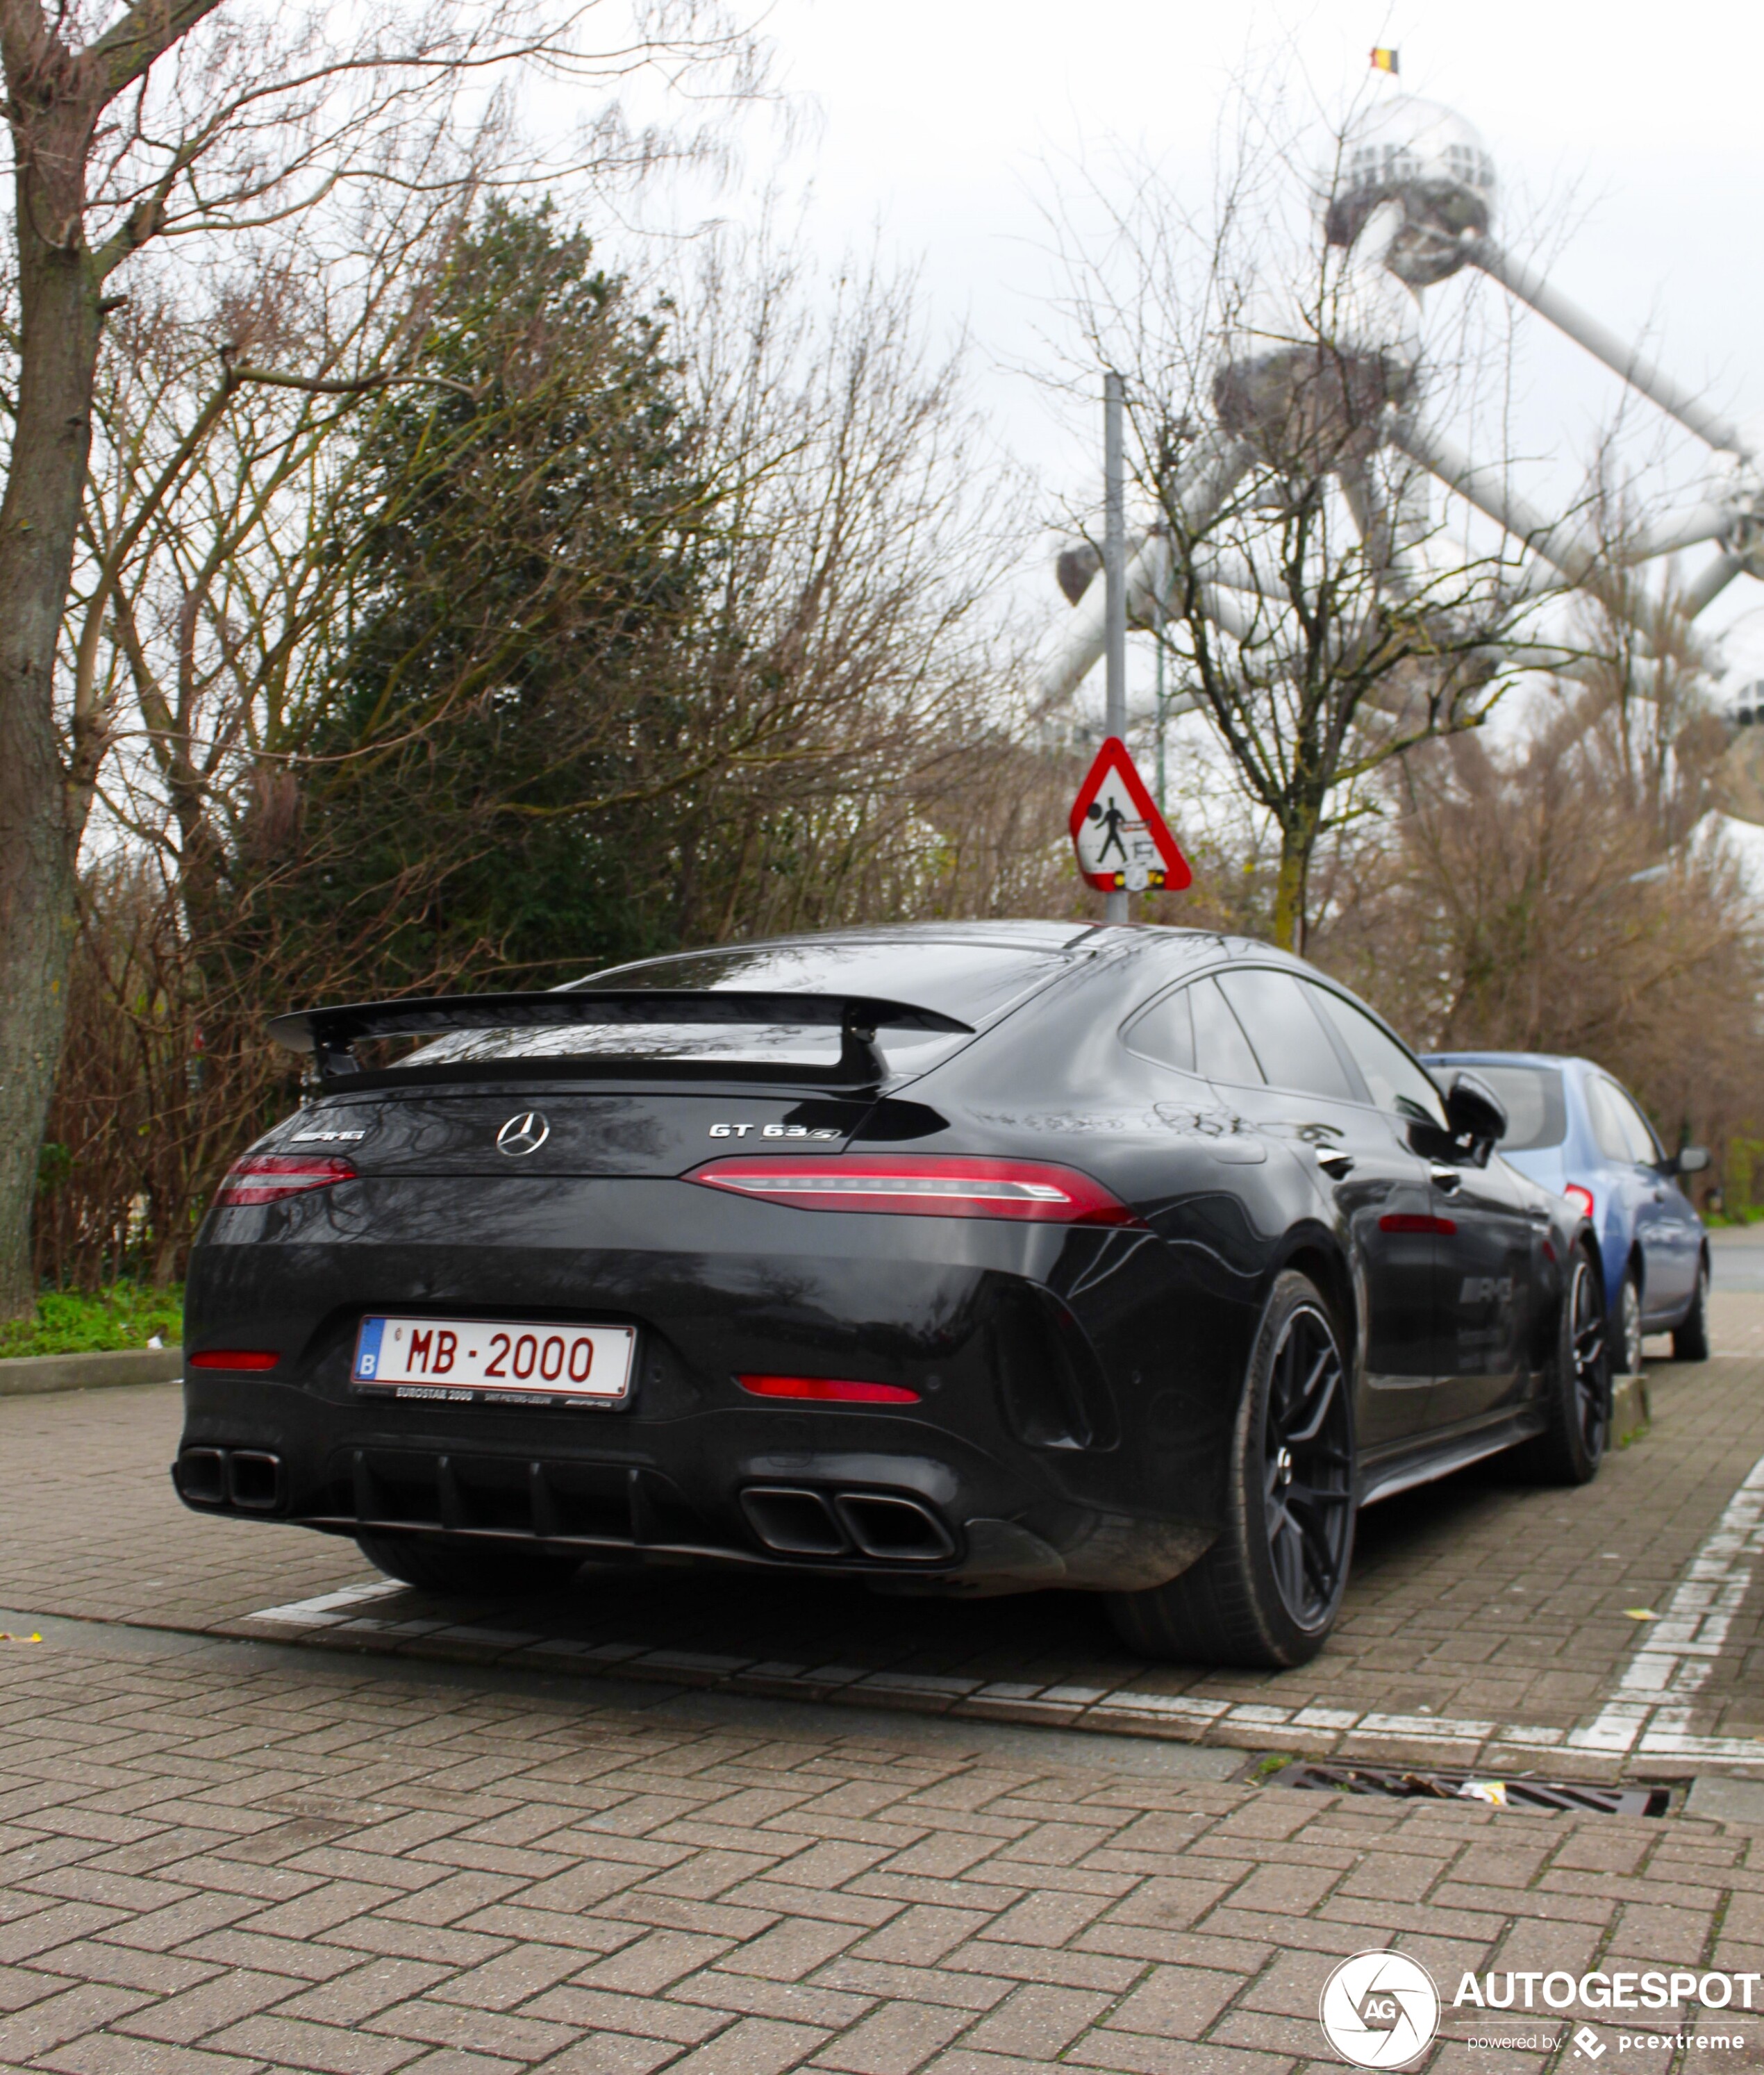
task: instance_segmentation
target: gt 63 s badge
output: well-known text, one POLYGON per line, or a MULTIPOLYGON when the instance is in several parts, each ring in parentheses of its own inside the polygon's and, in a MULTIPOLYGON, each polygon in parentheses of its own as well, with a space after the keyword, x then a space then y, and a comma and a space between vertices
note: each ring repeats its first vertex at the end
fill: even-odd
POLYGON ((749 1123, 713 1123, 709 1128, 708 1135, 714 1139, 743 1138, 752 1134, 769 1140, 801 1140, 820 1141, 835 1140, 843 1135, 835 1129, 792 1124, 769 1124, 757 1125, 749 1123))

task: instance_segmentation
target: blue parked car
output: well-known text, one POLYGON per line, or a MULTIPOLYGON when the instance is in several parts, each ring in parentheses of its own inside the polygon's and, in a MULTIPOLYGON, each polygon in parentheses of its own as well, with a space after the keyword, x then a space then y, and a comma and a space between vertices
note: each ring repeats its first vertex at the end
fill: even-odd
POLYGON ((1666 1153, 1640 1107, 1619 1083, 1591 1062, 1580 1058, 1493 1052, 1457 1052, 1428 1056, 1427 1066, 1470 1068, 1489 1083, 1509 1111, 1509 1128, 1498 1148, 1502 1157, 1534 1180, 1579 1203, 1593 1225, 1603 1259, 1613 1369, 1634 1374, 1641 1366, 1643 1334, 1671 1331, 1675 1359, 1700 1361, 1708 1356, 1709 1254, 1701 1219, 1680 1187, 1679 1177, 1706 1169, 1710 1157, 1703 1147, 1666 1153))

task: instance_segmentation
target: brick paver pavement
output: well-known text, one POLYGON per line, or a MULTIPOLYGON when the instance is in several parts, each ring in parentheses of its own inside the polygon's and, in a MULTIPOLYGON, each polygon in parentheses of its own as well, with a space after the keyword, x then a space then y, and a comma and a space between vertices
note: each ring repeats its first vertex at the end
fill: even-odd
MULTIPOLYGON (((1658 1966, 1764 1971, 1764 1822, 1520 1815, 1466 1804, 1381 1803, 1190 1775, 1205 1760, 1251 1771, 1253 1754, 1009 1727, 532 1674, 543 1646, 474 1643, 446 1609, 426 1636, 337 1627, 358 1657, 224 1636, 253 1611, 363 1580, 352 1550, 297 1531, 200 1520, 176 1508, 164 1478, 176 1427, 174 1394, 147 1390, 0 1402, 0 1604, 44 1617, 0 1642, 0 2068, 90 2075, 245 2075, 271 2068, 363 2075, 996 2075, 1050 2065, 1151 2075, 1263 2075, 1332 2066, 1315 2016, 1322 1981, 1344 1955, 1393 1945, 1424 1962, 1448 1992, 1466 1969, 1658 1966)), ((1723 1309, 1722 1345, 1754 1344, 1703 1369, 1657 1372, 1655 1426, 1586 1492, 1563 1494, 1472 1479, 1374 1513, 1340 1646, 1287 1681, 1234 1681, 1124 1659, 1076 1595, 941 1608, 807 1588, 716 1588, 598 1574, 543 1617, 557 1644, 602 1633, 645 1678, 694 1676, 692 1652, 830 1650, 926 1684, 865 1694, 943 1707, 954 1663, 1032 1695, 1084 1677, 1180 1699, 1230 1692, 1240 1707, 1342 1695, 1438 1713, 1502 1700, 1571 1722, 1597 1705, 1642 1630, 1622 1609, 1669 1599, 1764 1447, 1764 1307, 1723 1309)), ((1451 2013, 1428 2068, 1583 2066, 1563 2020, 1451 2013), (1497 2032, 1551 2043, 1493 2052, 1471 2041, 1497 2032)), ((1757 1592, 1746 1581, 1698 1703, 1704 1726, 1741 1736, 1756 1719, 1757 1592)), ((1613 2052, 1608 2068, 1764 2068, 1764 2024, 1708 2018, 1745 2048, 1613 2052)))
POLYGON ((173 1627, 250 1633, 477 1660, 627 1673, 760 1691, 1198 1737, 1239 1747, 1456 1760, 1512 1769, 1571 1750, 1582 1775, 1632 1765, 1662 1777, 1746 1758, 1704 1748, 1712 1739, 1738 1746, 1764 1732, 1764 1595, 1745 1592, 1676 1730, 1613 1740, 1608 1732, 1642 1629, 1634 1609, 1664 1613, 1743 1477, 1764 1456, 1764 1295, 1717 1295, 1717 1358, 1704 1366, 1652 1366, 1654 1425, 1645 1438, 1611 1456, 1594 1485, 1567 1492, 1515 1486, 1497 1464, 1377 1506, 1364 1516, 1354 1575, 1339 1633, 1315 1665, 1279 1675, 1145 1664, 1115 1643, 1092 1598, 1057 1593, 974 1603, 885 1600, 829 1581, 614 1570, 587 1572, 569 1597, 540 1606, 447 1606, 405 1592, 265 1625, 250 1617, 376 1579, 350 1543, 296 1530, 199 1518, 178 1506, 165 1476, 179 1425, 176 1386, 0 1401, 0 1506, 14 1530, 0 1555, 0 1606, 173 1627))
MULTIPOLYGON (((829 1736, 791 1703, 769 1704, 763 1727, 656 1719, 602 1702, 590 1688, 475 1690, 466 1677, 258 1646, 52 1621, 43 1643, 0 1646, 0 2067, 84 2075, 244 2075, 263 2069, 411 2075, 1004 2075, 1053 2063, 1126 2075, 1260 2075, 1331 2065, 1315 2015, 1323 1978, 1344 1956, 1392 1944, 1424 1963, 1449 1993, 1464 1970, 1642 1965, 1764 1970, 1764 1829, 1695 1820, 1522 1816, 1462 1804, 1397 1804, 1171 1777, 1033 1755, 1041 1733, 970 1726, 971 1748, 829 1736)), ((1565 2025, 1448 2013, 1433 2069, 1567 2065, 1565 2025), (1548 2037, 1545 2049, 1490 2053, 1468 2043, 1489 2033, 1548 2037)), ((1764 2066, 1764 2027, 1717 2022, 1748 2043, 1708 2065, 1764 2066)), ((1613 2065, 1663 2071, 1670 2054, 1625 2052, 1613 2065)))

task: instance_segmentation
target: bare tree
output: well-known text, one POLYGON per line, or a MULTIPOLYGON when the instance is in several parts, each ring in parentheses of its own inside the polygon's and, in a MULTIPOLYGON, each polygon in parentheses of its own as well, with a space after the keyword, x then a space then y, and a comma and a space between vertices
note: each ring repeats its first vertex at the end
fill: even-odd
POLYGON ((1626 698, 1621 681, 1564 687, 1501 744, 1464 738, 1412 759, 1393 781, 1397 810, 1378 843, 1361 846, 1353 881, 1319 930, 1315 955, 1355 985, 1360 985, 1422 1045, 1563 1053, 1596 1057, 1638 1090, 1669 1143, 1695 1136, 1721 1146, 1764 1113, 1764 1091, 1757 1069, 1764 959, 1754 905, 1709 811, 1724 733, 1687 673, 1657 698, 1626 698))
POLYGON ((714 249, 679 297, 690 319, 693 372, 714 475, 728 486, 726 559, 704 647, 721 660, 706 690, 752 731, 749 747, 716 761, 682 801, 680 931, 716 938, 924 913, 1002 912, 1032 884, 1046 899, 1047 846, 1011 802, 1068 782, 1025 743, 1025 656, 1008 632, 1002 580, 1028 529, 1025 486, 987 452, 986 431, 970 399, 966 353, 931 349, 916 280, 849 263, 830 285, 813 280, 798 259, 764 239, 714 249), (1025 843, 1043 863, 1026 868, 1025 843))
MULTIPOLYGON (((102 27, 81 7, 0 0, 0 56, 14 153, 14 223, 17 263, 4 337, 8 448, 0 512, 0 1316, 18 1313, 29 1301, 29 1218, 36 1158, 64 1024, 79 839, 113 719, 85 643, 72 667, 70 710, 57 714, 64 621, 85 499, 97 366, 105 329, 150 250, 178 242, 221 268, 228 241, 263 233, 381 183, 432 193, 477 177, 467 109, 524 65, 606 89, 661 56, 740 71, 748 47, 688 1, 662 14, 653 32, 595 48, 590 5, 556 23, 518 0, 375 8, 337 35, 334 14, 197 0, 136 0, 102 27)), ((387 366, 359 367, 342 379, 223 355, 213 412, 255 383, 372 390, 390 379, 387 366)), ((118 514, 93 540, 101 561, 120 569, 132 553, 138 513, 118 514)), ((628 155, 653 147, 602 127, 588 155, 628 155)), ((110 586, 101 574, 88 605, 101 626, 110 586)))
MULTIPOLYGON (((1205 714, 1244 797, 1271 823, 1280 850, 1269 922, 1276 942, 1304 946, 1312 855, 1329 831, 1377 804, 1377 774, 1422 744, 1480 727, 1506 690, 1529 671, 1578 665, 1586 653, 1559 610, 1565 590, 1621 588, 1622 547, 1563 549, 1564 520, 1545 522, 1488 486, 1505 481, 1508 459, 1471 471, 1431 429, 1439 418, 1494 400, 1484 415, 1498 429, 1508 344, 1499 325, 1478 323, 1471 297, 1424 342, 1420 290, 1449 280, 1486 222, 1492 176, 1472 135, 1359 149, 1357 119, 1302 143, 1245 101, 1212 198, 1196 212, 1141 168, 1117 201, 1112 184, 1092 188, 1101 231, 1062 221, 1084 383, 1109 366, 1126 378, 1133 469, 1142 509, 1128 585, 1130 612, 1163 646, 1185 707, 1205 714), (1518 518, 1504 528, 1441 488, 1441 475, 1518 518)), ((1062 557, 1061 582, 1081 614, 1048 674, 1054 690, 1075 683, 1099 646, 1099 552, 1090 540, 1062 557)))
MULTIPOLYGON (((327 371, 384 362, 380 335, 420 333, 397 383, 363 396, 259 383, 211 418, 205 324, 178 307, 143 301, 122 314, 103 366, 90 530, 105 543, 180 454, 181 471, 118 556, 93 677, 119 736, 97 785, 106 851, 87 867, 74 1010, 81 1034, 58 1084, 39 1251, 42 1265, 90 1277, 123 1245, 155 1274, 174 1273, 218 1169, 291 1091, 287 1057, 263 1038, 263 1009, 296 996, 558 978, 643 950, 843 922, 1042 911, 1070 901, 1070 855, 1048 833, 1078 774, 1029 731, 999 576, 1020 548, 1025 499, 986 451, 959 354, 931 347, 915 282, 857 265, 831 285, 764 241, 706 240, 663 294, 585 271, 586 239, 494 205, 461 234, 398 217, 355 230, 348 297, 292 265, 233 284, 235 325, 257 357, 327 371), (471 889, 487 876, 515 883, 548 829, 578 904, 548 902, 545 930, 486 927, 471 889), (622 876, 598 909, 579 895, 611 831, 622 876)), ((104 557, 81 561, 81 615, 104 557)))

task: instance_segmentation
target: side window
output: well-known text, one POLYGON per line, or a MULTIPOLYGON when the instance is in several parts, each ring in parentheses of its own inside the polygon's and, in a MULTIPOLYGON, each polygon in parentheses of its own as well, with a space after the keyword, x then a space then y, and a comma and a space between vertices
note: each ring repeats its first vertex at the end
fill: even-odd
POLYGON ((1364 1078, 1375 1105, 1410 1118, 1447 1126, 1443 1105, 1439 1090, 1418 1063, 1367 1016, 1327 989, 1318 988, 1315 993, 1324 1011, 1342 1037, 1364 1078))
POLYGON ((1613 1159, 1651 1166, 1663 1158, 1651 1129, 1631 1098, 1617 1085, 1600 1079, 1591 1083, 1596 1098, 1594 1111, 1595 1133, 1602 1151, 1613 1159))
POLYGON ((1124 1036, 1130 1050, 1156 1062, 1189 1073, 1195 1072, 1195 1049, 1190 996, 1193 990, 1184 986, 1168 993, 1131 1024, 1124 1036))
POLYGON ((1240 1084, 1258 1084, 1264 1079, 1256 1055, 1225 998, 1213 980, 1208 979, 1195 983, 1186 992, 1191 998, 1196 1061, 1199 1071, 1211 1079, 1240 1084))
POLYGON ((1634 1160, 1615 1088, 1600 1077, 1592 1076, 1587 1081, 1588 1105, 1595 1140, 1602 1155, 1617 1163, 1628 1163, 1634 1160))
POLYGON ((1664 1157, 1650 1124, 1631 1095, 1620 1088, 1617 1090, 1620 1114, 1625 1124, 1625 1136, 1634 1149, 1632 1156, 1639 1164, 1654 1165, 1664 1157))
POLYGON ((1354 1093, 1331 1042, 1305 999, 1305 991, 1294 975, 1272 970, 1249 968, 1222 972, 1216 980, 1249 1038, 1268 1082, 1273 1086, 1340 1100, 1352 1100, 1354 1093))

